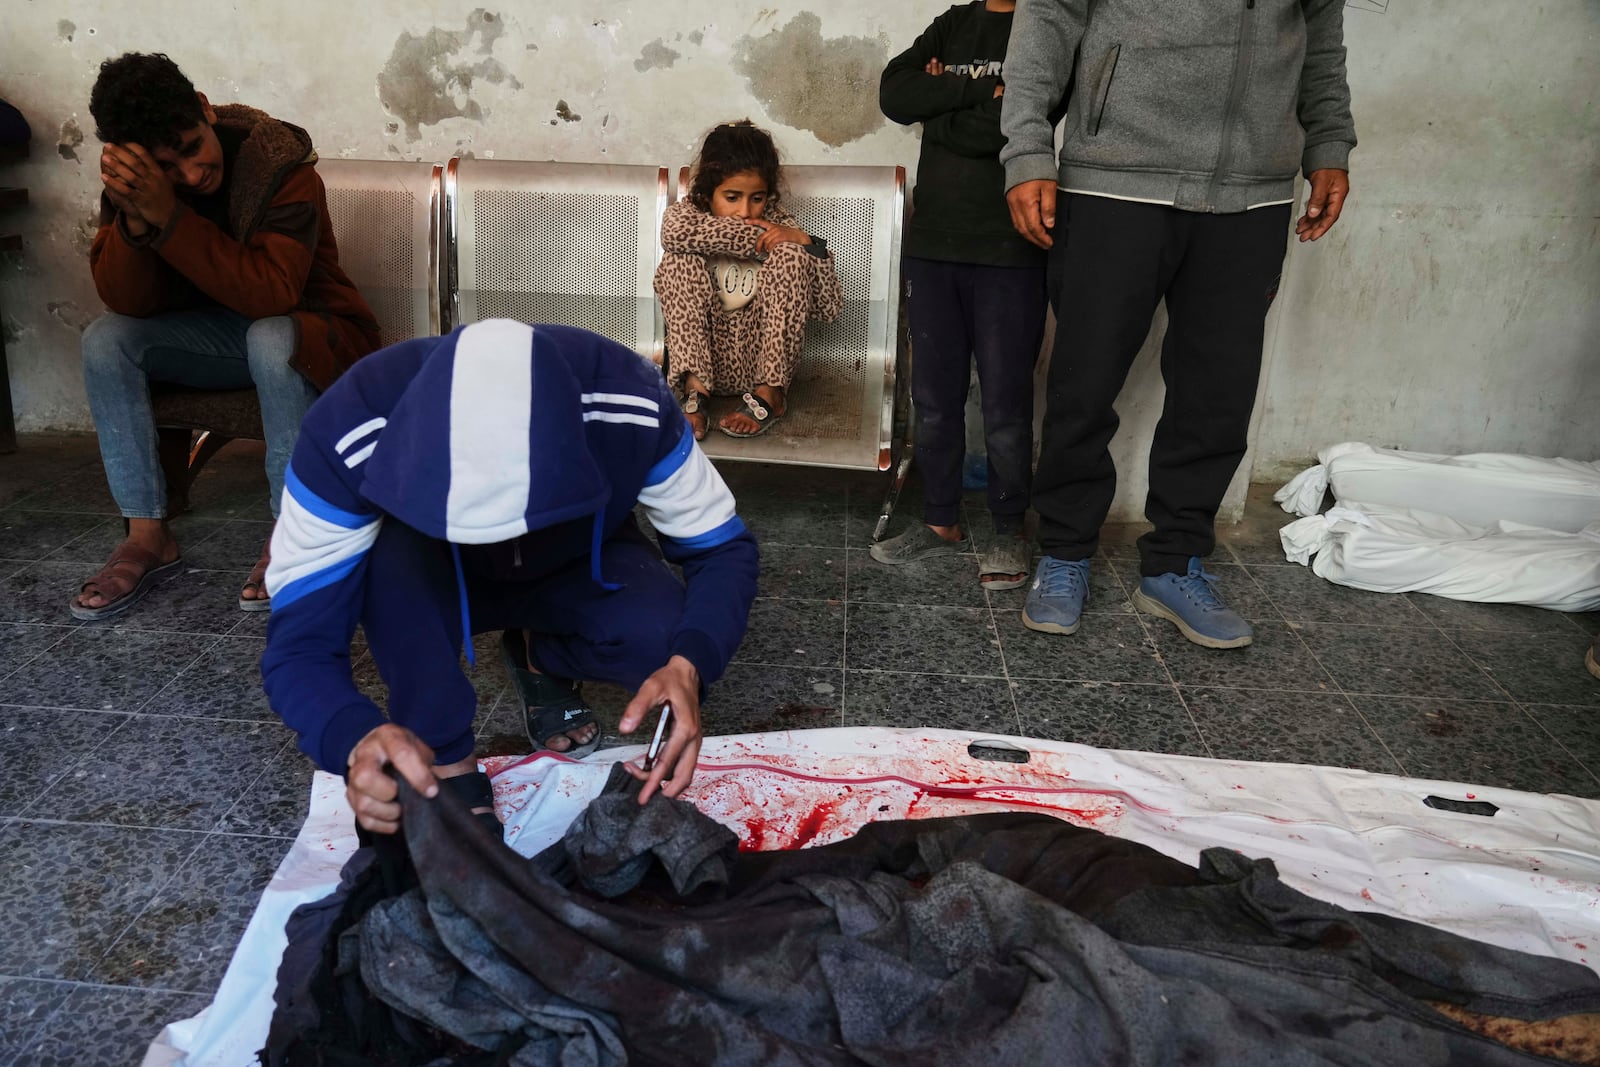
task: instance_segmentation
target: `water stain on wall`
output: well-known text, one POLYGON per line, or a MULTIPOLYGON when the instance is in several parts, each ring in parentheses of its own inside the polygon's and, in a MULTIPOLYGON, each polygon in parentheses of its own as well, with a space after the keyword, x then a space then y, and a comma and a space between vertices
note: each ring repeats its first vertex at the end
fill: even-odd
POLYGON ((435 27, 419 37, 405 32, 398 37, 390 57, 377 79, 377 90, 382 105, 405 125, 407 139, 414 141, 421 137, 420 127, 458 116, 481 121, 485 112, 471 94, 476 79, 493 84, 507 83, 515 91, 523 86, 491 53, 495 42, 505 30, 499 15, 479 8, 467 16, 464 32, 435 27), (474 62, 465 61, 461 54, 469 48, 485 58, 474 62))
POLYGON ((72 21, 65 19, 60 19, 57 25, 58 38, 69 43, 72 42, 76 29, 75 25, 72 21))
POLYGON ((556 105, 556 115, 561 121, 570 123, 581 120, 581 115, 574 113, 564 99, 559 99, 556 105))
POLYGON ((93 242, 98 233, 100 222, 100 213, 97 206, 87 217, 82 217, 70 232, 69 239, 74 250, 82 257, 87 257, 92 248, 93 242))
POLYGON ((71 301, 47 302, 46 308, 49 314, 58 321, 79 333, 83 332, 96 316, 71 301))
POLYGON ((64 159, 78 161, 76 148, 84 142, 84 134, 74 118, 69 118, 61 124, 58 137, 57 146, 58 154, 64 159))
POLYGON ((885 122, 878 106, 878 82, 888 56, 888 41, 884 36, 823 38, 819 16, 803 11, 782 27, 761 36, 741 37, 734 52, 734 68, 745 76, 752 92, 774 118, 795 128, 808 130, 824 143, 836 147, 869 134, 885 122))
POLYGON ((633 64, 635 70, 642 73, 654 68, 670 68, 682 54, 666 46, 660 37, 643 46, 639 57, 633 64))

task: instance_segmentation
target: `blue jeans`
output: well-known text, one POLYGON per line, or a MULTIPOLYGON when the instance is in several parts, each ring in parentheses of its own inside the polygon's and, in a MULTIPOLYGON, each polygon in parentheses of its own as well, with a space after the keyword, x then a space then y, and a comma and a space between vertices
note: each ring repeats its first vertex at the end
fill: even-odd
POLYGON ((81 342, 85 385, 111 491, 124 518, 159 519, 166 517, 166 486, 158 458, 156 430, 149 390, 152 381, 219 390, 255 387, 258 394, 266 443, 266 468, 273 515, 278 515, 286 467, 304 415, 318 395, 316 389, 289 365, 297 341, 294 321, 285 315, 257 320, 220 308, 168 313, 145 318, 108 314, 91 323, 81 342))

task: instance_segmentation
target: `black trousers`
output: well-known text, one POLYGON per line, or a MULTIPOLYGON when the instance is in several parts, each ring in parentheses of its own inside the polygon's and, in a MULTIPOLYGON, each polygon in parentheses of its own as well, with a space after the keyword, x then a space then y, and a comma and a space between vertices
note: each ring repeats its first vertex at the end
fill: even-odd
POLYGON ((916 456, 925 492, 924 522, 933 526, 958 524, 965 448, 965 410, 974 358, 980 383, 988 470, 988 503, 997 533, 1019 532, 1028 503, 1033 457, 1033 375, 1043 336, 1046 312, 1045 270, 1041 267, 1000 267, 905 258, 904 270, 909 288, 909 314, 913 349, 912 390, 917 421, 916 456))
POLYGON ((1212 215, 1082 194, 1063 194, 1049 267, 1052 303, 1057 313, 1057 330, 1048 380, 1040 462, 1033 483, 1033 504, 1039 516, 1042 552, 1067 561, 1090 558, 1097 549, 1100 529, 1115 495, 1116 472, 1108 446, 1120 422, 1113 405, 1148 332, 1157 303, 1166 299, 1169 322, 1160 358, 1166 398, 1150 451, 1146 516, 1155 527, 1139 541, 1143 574, 1185 573, 1190 556, 1208 556, 1214 548, 1214 518, 1223 496, 1244 453, 1261 363, 1264 319, 1278 286, 1289 232, 1290 205, 1278 205, 1236 214, 1212 215))

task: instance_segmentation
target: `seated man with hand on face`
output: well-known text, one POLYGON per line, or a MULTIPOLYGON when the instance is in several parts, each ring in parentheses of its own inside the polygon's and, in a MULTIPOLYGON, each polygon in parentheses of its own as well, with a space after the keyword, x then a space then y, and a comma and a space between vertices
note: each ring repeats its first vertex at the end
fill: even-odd
POLYGON ((356 364, 310 410, 288 468, 282 516, 274 534, 268 581, 276 602, 261 671, 271 703, 319 767, 343 775, 359 825, 377 833, 399 829, 400 807, 389 765, 426 796, 448 788, 498 830, 490 785, 473 760, 476 696, 458 661, 473 632, 504 631, 502 650, 524 704, 530 739, 536 746, 577 756, 598 744, 598 727, 577 686, 583 680, 613 682, 636 692, 619 725, 626 735, 662 702, 671 702, 674 731, 641 791, 641 804, 659 789, 674 797, 691 782, 701 741, 699 704, 741 643, 757 584, 758 552, 725 484, 703 454, 659 369, 627 348, 581 329, 490 320, 391 346, 356 364), (357 689, 351 673, 350 646, 358 622, 389 693, 387 715, 357 689), (660 549, 641 532, 633 514, 640 504, 657 534, 660 549), (681 583, 665 561, 682 566, 681 583))
MULTIPOLYGON (((95 621, 132 607, 153 585, 182 572, 178 542, 168 525, 167 488, 159 461, 150 385, 159 382, 216 390, 255 388, 259 397, 272 513, 278 515, 285 466, 306 410, 343 370, 378 346, 378 328, 371 310, 341 268, 311 139, 304 130, 240 104, 212 106, 166 55, 131 53, 103 63, 89 103, 103 143, 101 224, 89 256, 96 288, 110 312, 90 325, 81 342, 85 384, 110 488, 127 526, 127 538, 68 605, 76 618, 95 621)), ((240 609, 269 609, 266 546, 239 597, 240 609)))

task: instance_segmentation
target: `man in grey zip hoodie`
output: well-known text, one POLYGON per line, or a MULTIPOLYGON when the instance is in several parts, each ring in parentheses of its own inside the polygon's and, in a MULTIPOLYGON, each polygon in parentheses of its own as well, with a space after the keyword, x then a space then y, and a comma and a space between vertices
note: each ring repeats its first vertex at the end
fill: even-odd
POLYGON ((1033 488, 1043 553, 1021 617, 1035 631, 1075 633, 1087 594, 1089 563, 1115 492, 1115 470, 1108 448, 1119 422, 1112 406, 1163 298, 1170 316, 1161 358, 1167 400, 1151 446, 1146 514, 1155 527, 1139 541, 1142 581, 1132 600, 1138 608, 1174 622, 1187 639, 1211 648, 1249 645, 1252 628, 1222 601, 1201 562, 1214 548, 1214 515, 1243 454, 1260 368, 1264 318, 1278 287, 1298 168, 1311 182, 1307 212, 1293 227, 1301 241, 1317 240, 1335 223, 1348 192, 1347 159, 1356 139, 1350 114, 1342 35, 1342 0, 1020 0, 1005 61, 1002 124, 1008 202, 1017 231, 1050 252, 1051 293, 1058 324, 1049 376, 1040 461, 1033 488), (1073 80, 1059 161, 1048 115, 1067 90, 1073 80))

